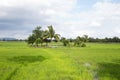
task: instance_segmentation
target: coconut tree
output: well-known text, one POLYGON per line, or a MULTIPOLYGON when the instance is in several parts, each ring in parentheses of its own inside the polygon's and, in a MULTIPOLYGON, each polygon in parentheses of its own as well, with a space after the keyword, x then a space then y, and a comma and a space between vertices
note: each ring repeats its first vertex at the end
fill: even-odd
POLYGON ((83 35, 83 42, 87 42, 88 40, 88 35, 83 35))
POLYGON ((74 42, 74 46, 80 46, 82 42, 82 40, 80 36, 76 37, 76 38, 74 42))
POLYGON ((49 32, 50 31, 47 30, 43 31, 42 38, 42 39, 45 43, 46 41, 46 46, 48 46, 49 38, 49 32))
POLYGON ((58 41, 60 40, 60 34, 55 34, 54 37, 55 40, 58 41))
POLYGON ((49 37, 52 42, 52 38, 53 39, 55 35, 55 31, 52 26, 51 24, 50 26, 48 26, 49 33, 49 37))
POLYGON ((86 44, 84 44, 88 41, 88 37, 89 36, 85 35, 82 37, 78 36, 78 38, 77 36, 74 42, 74 45, 77 46, 82 47, 86 47, 86 44))
POLYGON ((35 43, 37 47, 40 42, 42 47, 42 43, 45 42, 46 42, 46 47, 48 43, 48 42, 52 41, 53 38, 58 41, 60 36, 59 34, 55 34, 55 31, 52 26, 53 25, 49 26, 48 25, 48 30, 41 30, 41 28, 42 27, 38 26, 32 31, 32 36, 31 34, 28 38, 28 43, 31 44, 35 43))

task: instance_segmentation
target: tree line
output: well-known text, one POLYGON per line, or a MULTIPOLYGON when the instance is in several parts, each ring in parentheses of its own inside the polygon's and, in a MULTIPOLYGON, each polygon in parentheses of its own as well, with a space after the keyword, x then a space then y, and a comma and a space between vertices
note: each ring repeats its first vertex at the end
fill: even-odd
POLYGON ((75 40, 74 38, 74 41, 73 41, 70 39, 64 38, 66 37, 61 37, 60 34, 56 34, 56 33, 52 25, 51 25, 47 27, 49 28, 45 30, 44 29, 43 31, 41 26, 37 26, 32 32, 32 34, 28 37, 27 42, 29 44, 32 46, 40 47, 44 46, 48 46, 51 47, 51 45, 52 47, 51 42, 55 41, 53 42, 62 42, 63 44, 63 46, 71 46, 72 45, 73 46, 86 47, 86 44, 85 44, 88 40, 88 36, 87 35, 81 36, 83 37, 77 36, 75 40), (43 43, 46 43, 46 45, 43 45, 43 43), (70 43, 74 42, 74 44, 72 44, 70 43))
POLYGON ((111 42, 120 43, 120 38, 115 36, 115 37, 110 38, 106 37, 102 39, 98 38, 89 37, 89 39, 88 37, 89 42, 103 42, 107 43, 111 42))
POLYGON ((98 38, 88 37, 88 35, 78 36, 75 38, 74 39, 72 38, 66 39, 68 38, 63 37, 62 38, 60 34, 56 34, 56 33, 52 25, 51 25, 45 30, 43 30, 41 26, 37 26, 34 30, 33 29, 31 35, 29 35, 29 36, 26 40, 12 39, 0 39, 0 41, 26 41, 29 45, 37 47, 40 47, 45 46, 49 47, 53 46, 50 44, 53 42, 62 42, 63 46, 75 46, 82 47, 86 47, 86 42, 102 42, 106 43, 111 42, 120 43, 120 38, 115 36, 116 37, 110 38, 107 37, 102 39, 98 38))

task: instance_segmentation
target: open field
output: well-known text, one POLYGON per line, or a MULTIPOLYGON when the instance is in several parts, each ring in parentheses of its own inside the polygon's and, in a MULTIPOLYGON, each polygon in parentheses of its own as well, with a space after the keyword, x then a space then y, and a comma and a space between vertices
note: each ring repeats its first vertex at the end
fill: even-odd
POLYGON ((0 80, 120 80, 120 44, 111 43, 107 44, 99 43, 89 43, 88 42, 87 47, 83 48, 75 47, 65 47, 47 48, 36 48, 30 47, 24 42, 0 42, 0 80))

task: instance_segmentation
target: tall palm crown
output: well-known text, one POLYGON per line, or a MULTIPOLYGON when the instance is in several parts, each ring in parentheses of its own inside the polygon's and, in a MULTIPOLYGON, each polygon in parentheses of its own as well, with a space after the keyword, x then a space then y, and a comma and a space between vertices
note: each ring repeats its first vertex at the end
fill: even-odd
POLYGON ((52 37, 53 38, 55 34, 55 30, 53 28, 51 24, 49 27, 48 25, 49 35, 50 39, 51 37, 51 41, 52 41, 52 37))
POLYGON ((59 41, 60 38, 60 34, 55 34, 54 37, 55 40, 59 41))

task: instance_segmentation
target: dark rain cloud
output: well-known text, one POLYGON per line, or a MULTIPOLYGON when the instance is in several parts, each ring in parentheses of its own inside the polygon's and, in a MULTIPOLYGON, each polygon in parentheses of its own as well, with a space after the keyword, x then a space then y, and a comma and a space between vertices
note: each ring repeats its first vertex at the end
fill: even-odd
POLYGON ((15 8, 6 8, 8 9, 4 8, 3 10, 6 14, 7 12, 7 15, 0 17, 0 30, 11 30, 22 29, 20 30, 25 29, 30 29, 38 25, 43 25, 50 24, 44 19, 50 18, 48 16, 38 13, 38 11, 34 12, 34 10, 30 10, 23 7, 17 7, 15 8))

